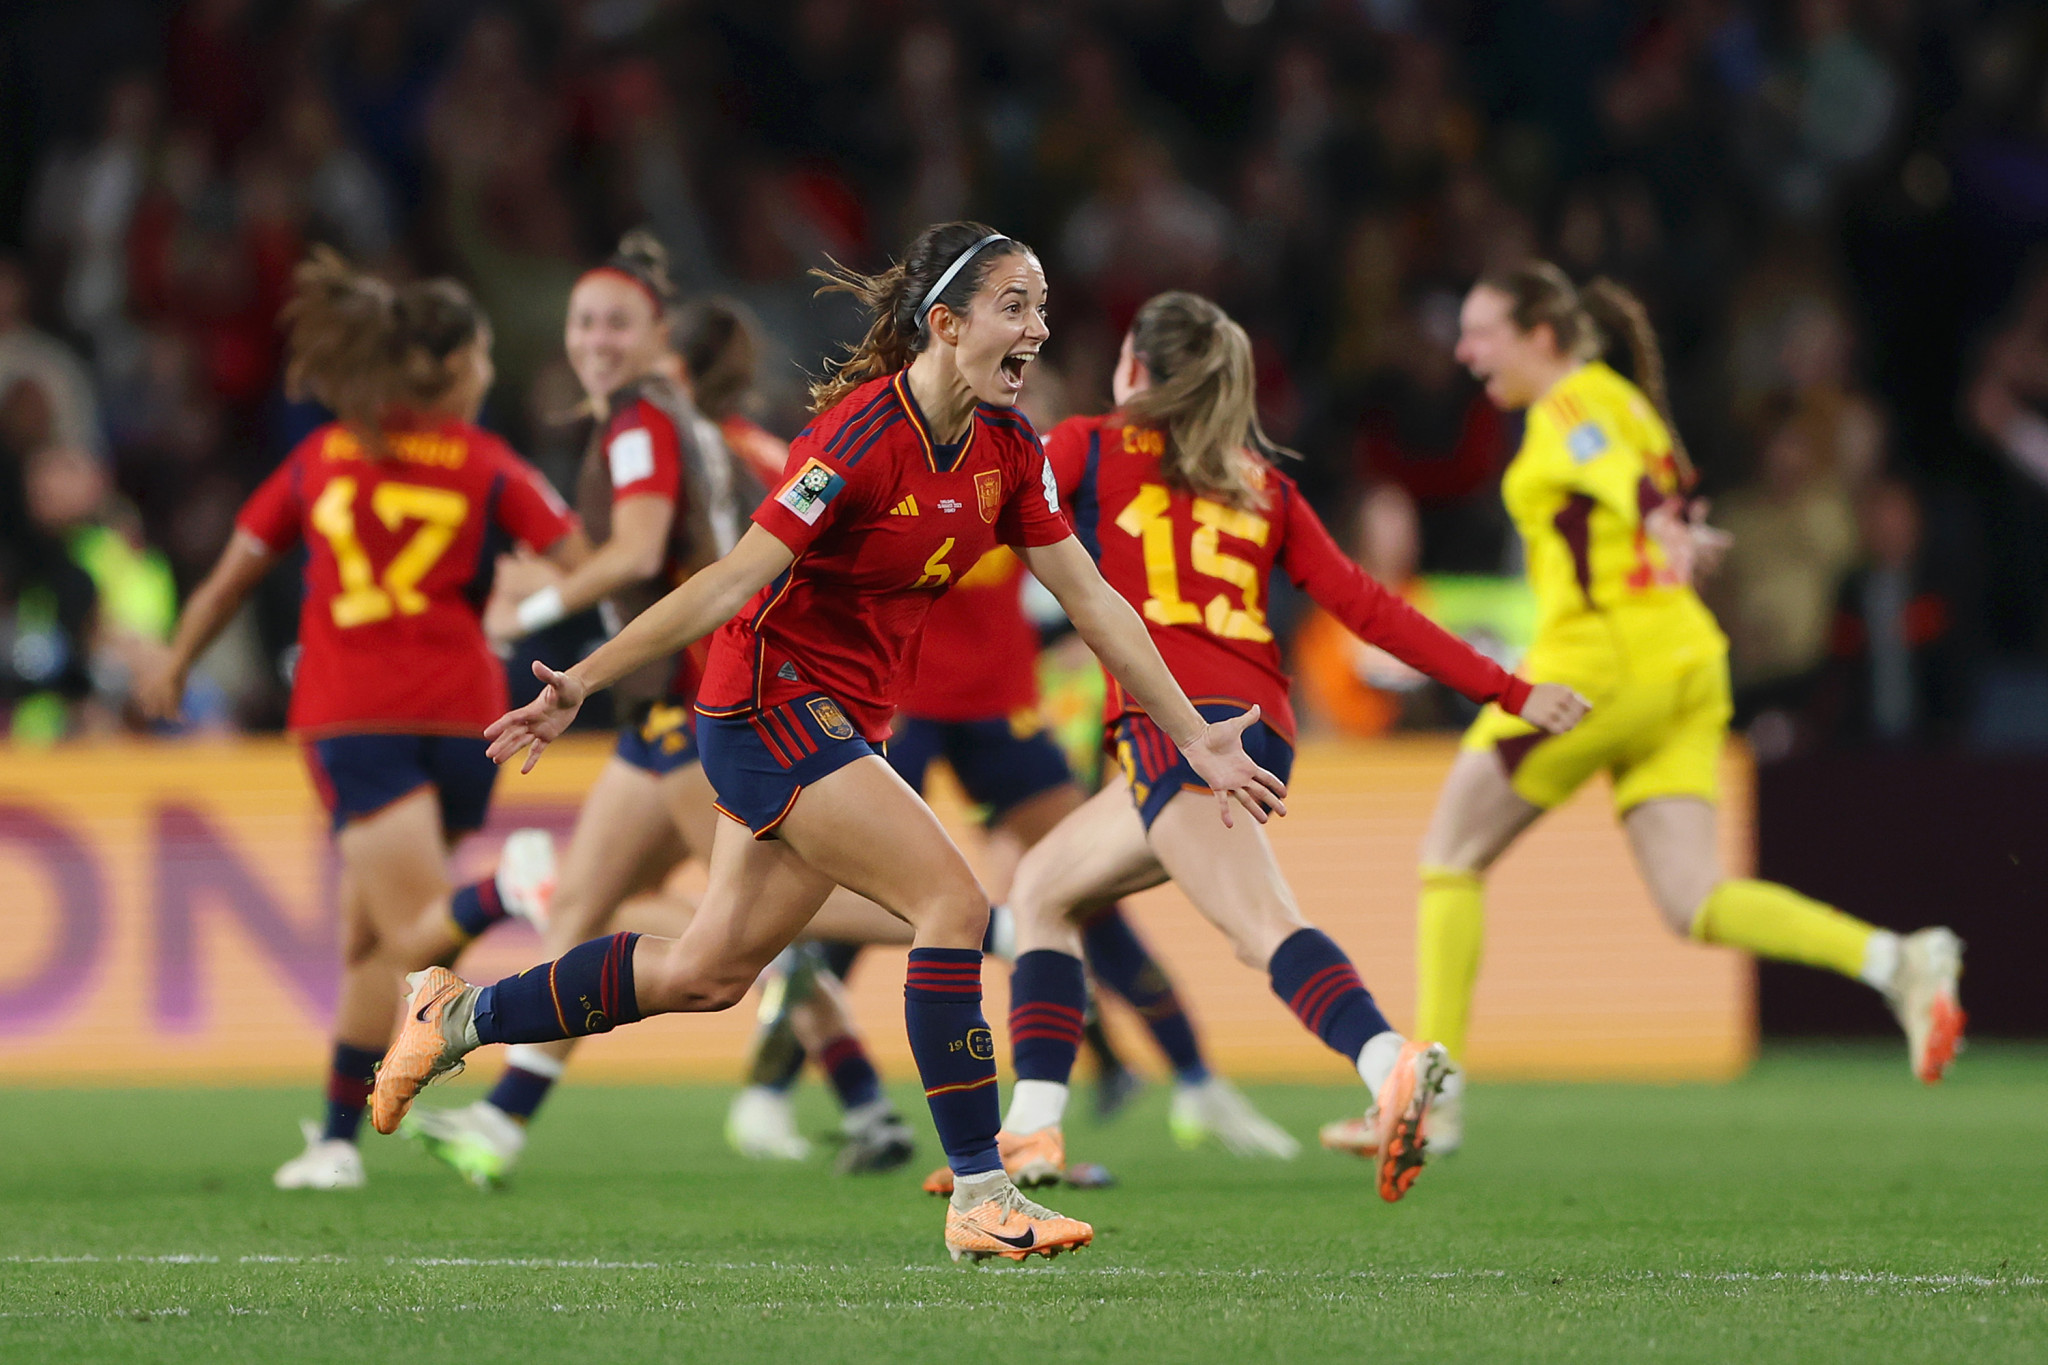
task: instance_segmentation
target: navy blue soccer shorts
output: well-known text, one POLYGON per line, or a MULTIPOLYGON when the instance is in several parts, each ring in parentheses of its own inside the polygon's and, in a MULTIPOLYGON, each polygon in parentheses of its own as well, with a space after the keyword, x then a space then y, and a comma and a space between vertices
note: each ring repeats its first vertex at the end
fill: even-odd
POLYGON ((349 822, 371 816, 421 788, 431 786, 437 794, 444 831, 451 836, 476 831, 483 826, 499 767, 489 759, 483 737, 390 733, 342 734, 304 742, 303 749, 313 784, 330 816, 332 830, 338 834, 349 822))
POLYGON ((1044 793, 1073 781, 1063 752, 1033 711, 1014 718, 957 722, 899 715, 884 757, 914 790, 924 793, 930 765, 939 758, 945 758, 971 801, 984 808, 986 823, 993 825, 1012 809, 1044 793))
POLYGON ((704 770, 716 793, 719 811, 749 826, 757 839, 770 837, 789 812, 804 787, 861 758, 875 753, 833 698, 819 692, 771 707, 720 716, 698 711, 697 740, 704 770))
POLYGON ((699 761, 695 713, 690 701, 666 695, 658 701, 644 702, 634 708, 630 721, 619 730, 615 753, 618 758, 657 777, 663 777, 699 761))
MULTIPOLYGON (((1184 790, 1208 794, 1212 791, 1196 774, 1172 739, 1145 713, 1128 713, 1118 719, 1114 729, 1116 757, 1128 780, 1143 824, 1148 831, 1170 800, 1184 790)), ((1294 747, 1262 720, 1248 727, 1242 734, 1243 746, 1253 761, 1286 782, 1290 778, 1294 747)), ((1248 708, 1227 703, 1198 705, 1199 712, 1212 723, 1232 719, 1248 708)))

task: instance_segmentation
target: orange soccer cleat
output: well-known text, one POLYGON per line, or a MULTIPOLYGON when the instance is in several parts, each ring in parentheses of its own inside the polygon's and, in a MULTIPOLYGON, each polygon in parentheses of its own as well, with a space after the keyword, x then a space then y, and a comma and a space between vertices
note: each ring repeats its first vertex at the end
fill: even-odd
MULTIPOLYGON (((1056 1126, 1021 1135, 1004 1131, 997 1134, 998 1149, 1005 1171, 1020 1188, 1035 1188, 1059 1183, 1064 1179, 1066 1166, 1062 1129, 1056 1126)), ((950 1196, 954 1188, 954 1175, 949 1166, 941 1166, 925 1179, 922 1188, 927 1193, 939 1196, 950 1196)))
POLYGON ((1376 1110, 1369 1108, 1364 1114, 1333 1121, 1322 1126, 1319 1131, 1319 1143, 1326 1149, 1369 1159, 1376 1157, 1379 1149, 1379 1124, 1376 1110))
POLYGON ((1057 1256, 1061 1251, 1077 1249, 1093 1242, 1092 1225, 1062 1216, 1026 1198, 1014 1185, 1005 1184, 997 1194, 968 1210, 948 1208, 944 1240, 953 1261, 971 1259, 978 1262, 994 1255, 1022 1263, 1030 1255, 1057 1256))
POLYGON ((1400 1200, 1419 1175, 1424 1162, 1423 1124, 1453 1065, 1443 1044, 1410 1040, 1404 1044, 1393 1068, 1378 1092, 1376 1107, 1379 1122, 1377 1160, 1379 1194, 1390 1203, 1400 1200))
POLYGON ((1909 1063, 1916 1078, 1929 1085, 1940 1083, 1962 1046, 1966 1016, 1959 1002, 1958 988, 1964 944, 1950 929, 1936 927, 1909 934, 1902 942, 1899 966, 1888 999, 1909 1041, 1909 1063))
POLYGON ((409 989, 401 1030, 378 1068, 372 1099, 372 1122, 380 1134, 394 1134, 418 1092, 433 1080, 459 1073, 471 1044, 465 1040, 475 990, 451 971, 438 966, 406 976, 409 989))

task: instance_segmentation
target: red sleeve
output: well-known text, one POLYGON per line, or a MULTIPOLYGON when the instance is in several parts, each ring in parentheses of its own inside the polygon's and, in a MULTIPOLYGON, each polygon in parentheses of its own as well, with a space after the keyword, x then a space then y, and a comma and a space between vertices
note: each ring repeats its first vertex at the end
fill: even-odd
POLYGON ((495 508, 496 521, 502 529, 522 544, 537 552, 544 552, 553 546, 577 524, 577 519, 541 474, 508 448, 501 448, 499 464, 503 482, 495 508))
POLYGON ((677 501, 682 484, 682 462, 679 438, 669 418, 644 400, 637 399, 613 418, 606 435, 606 454, 615 503, 637 496, 654 495, 677 501))
POLYGON ((1283 477, 1277 490, 1285 505, 1280 563, 1291 581, 1354 634, 1477 703, 1499 701, 1504 711, 1518 715, 1529 694, 1530 686, 1431 621, 1344 555, 1298 489, 1283 477))
POLYGON ((793 443, 783 476, 752 516, 752 520, 780 540, 795 554, 803 554, 828 528, 862 515, 871 499, 870 490, 890 462, 881 451, 873 452, 852 471, 824 452, 824 442, 806 432, 793 443))
POLYGON ((259 540, 274 554, 283 552, 297 543, 303 533, 305 509, 301 493, 303 443, 291 453, 245 502, 236 519, 237 528, 259 540))
POLYGON ((1074 535, 1060 505, 1060 490, 1048 458, 1035 435, 1018 434, 1018 448, 1012 467, 1019 472, 995 524, 998 540, 1012 547, 1025 548, 1055 544, 1074 535))
POLYGON ((1085 472, 1087 448, 1091 431, 1100 419, 1077 417, 1067 419, 1056 425, 1045 437, 1046 458, 1062 500, 1070 496, 1079 485, 1085 472))

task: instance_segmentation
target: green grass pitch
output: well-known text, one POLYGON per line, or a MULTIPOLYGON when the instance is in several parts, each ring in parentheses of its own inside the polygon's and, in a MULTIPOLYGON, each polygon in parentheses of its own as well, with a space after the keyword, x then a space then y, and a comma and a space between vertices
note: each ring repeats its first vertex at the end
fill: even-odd
MULTIPOLYGON (((1423 1361, 2038 1361, 2048 1356, 2048 1051, 1984 1046, 1965 1056, 1948 1086, 1923 1092, 1891 1048, 1773 1052, 1742 1082, 1724 1086, 1491 1086, 1474 1091, 1469 1150, 1430 1169, 1401 1206, 1382 1205, 1358 1162, 1312 1149, 1288 1165, 1177 1151, 1164 1134, 1164 1093, 1153 1091, 1111 1128, 1070 1128, 1072 1154, 1112 1165, 1119 1189, 1058 1193, 1054 1204, 1097 1225, 1093 1249, 1021 1270, 953 1267, 940 1248, 941 1206, 915 1188, 935 1143, 904 1173, 838 1180, 824 1167, 741 1162, 719 1140, 724 1090, 570 1087, 547 1116, 516 1187, 490 1197, 468 1189, 399 1140, 367 1136, 372 1187, 352 1195, 278 1194, 267 1183, 313 1101, 309 1091, 13 1091, 0 1098, 0 1361, 776 1361, 812 1365, 843 1361, 1423 1361)), ((1352 1100, 1351 1089, 1274 1086, 1253 1091, 1261 1104, 1303 1138, 1352 1100)), ((803 1111, 814 1130, 830 1121, 814 1086, 803 1111)))

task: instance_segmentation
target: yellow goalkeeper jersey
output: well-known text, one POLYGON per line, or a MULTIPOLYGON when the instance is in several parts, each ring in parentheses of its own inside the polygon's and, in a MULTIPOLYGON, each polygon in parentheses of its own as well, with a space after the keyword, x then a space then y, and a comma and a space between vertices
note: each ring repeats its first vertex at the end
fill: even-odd
POLYGON ((1529 580, 1539 606, 1536 634, 1522 671, 1533 680, 1568 683, 1593 699, 1622 681, 1673 677, 1725 654, 1727 641, 1695 591, 1672 572, 1660 547, 1646 531, 1643 517, 1679 489, 1668 429, 1640 390, 1605 364, 1593 362, 1574 370, 1528 410, 1524 439, 1503 480, 1503 499, 1525 542, 1529 580))

